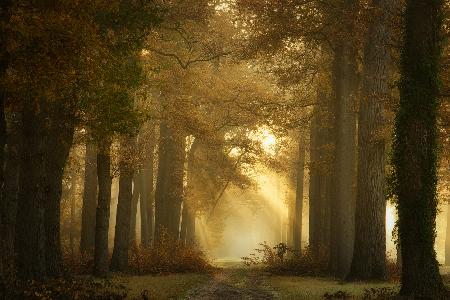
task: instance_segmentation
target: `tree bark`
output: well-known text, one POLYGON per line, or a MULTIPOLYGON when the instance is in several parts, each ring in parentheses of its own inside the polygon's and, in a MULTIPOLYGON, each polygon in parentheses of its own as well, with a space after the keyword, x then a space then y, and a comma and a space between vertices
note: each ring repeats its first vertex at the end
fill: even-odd
MULTIPOLYGON (((153 237, 153 233, 154 209, 153 176, 153 153, 154 145, 153 141, 149 141, 152 145, 150 146, 149 153, 145 153, 146 157, 144 161, 143 169, 140 170, 141 174, 141 217, 144 210, 146 219, 141 221, 141 232, 146 232, 145 236, 145 240, 142 240, 142 244, 145 246, 149 246, 153 237)), ((154 138, 154 135, 151 135, 151 138, 154 138)))
POLYGON ((148 187, 148 183, 146 182, 148 178, 148 170, 141 169, 139 170, 140 190, 140 195, 139 202, 140 206, 141 226, 141 243, 144 247, 149 245, 149 235, 148 228, 149 230, 148 210, 149 200, 148 187))
POLYGON ((359 111, 358 162, 357 197, 355 217, 355 239, 353 259, 350 273, 347 279, 356 280, 383 280, 386 276, 386 200, 384 195, 385 171, 385 142, 382 131, 385 121, 383 115, 383 99, 389 94, 389 79, 390 57, 388 46, 390 41, 390 31, 388 21, 393 1, 389 0, 373 0, 371 6, 373 11, 370 20, 364 51, 362 94, 359 111))
MULTIPOLYGON (((2 87, 0 90, 0 175, 0 187, 2 188, 0 196, 0 239, 2 242, 0 246, 0 285, 7 281, 13 280, 15 275, 14 252, 14 231, 15 217, 12 221, 10 216, 15 216, 15 211, 17 203, 16 193, 8 200, 4 199, 5 191, 5 183, 7 163, 7 149, 4 147, 8 144, 7 124, 5 110, 7 103, 7 93, 2 87)), ((3 78, 9 64, 9 54, 6 47, 3 46, 6 45, 7 36, 3 26, 0 30, 0 43, 2 46, 0 51, 0 78, 3 78)), ((7 24, 10 17, 10 8, 13 1, 7 0, 0 3, 0 23, 7 24)), ((14 179, 18 177, 13 174, 14 179)))
POLYGON ((163 121, 160 126, 160 136, 159 153, 158 174, 155 198, 155 226, 156 232, 154 241, 158 241, 162 230, 167 230, 169 235, 176 239, 179 239, 179 233, 181 204, 183 200, 183 186, 184 172, 185 150, 185 135, 177 129, 170 127, 173 125, 166 122, 168 121, 163 121))
POLYGON ((320 201, 319 197, 320 195, 320 179, 321 179, 318 168, 319 151, 317 143, 318 137, 318 121, 319 119, 317 107, 314 107, 313 117, 312 118, 310 128, 310 143, 309 148, 310 154, 309 177, 309 245, 313 254, 319 252, 319 235, 320 201))
POLYGON ((192 245, 196 243, 196 230, 195 223, 196 217, 195 208, 193 202, 194 199, 190 198, 189 192, 192 188, 193 183, 192 182, 195 173, 196 167, 196 153, 200 145, 200 138, 195 138, 191 147, 188 154, 187 165, 187 192, 183 204, 181 231, 180 236, 180 240, 187 245, 192 245))
POLYGON ((401 295, 411 297, 439 298, 445 290, 440 274, 434 248, 436 229, 437 201, 436 193, 437 137, 438 78, 441 50, 441 34, 443 1, 429 0, 420 1, 414 0, 406 0, 404 36, 401 57, 400 105, 396 118, 393 158, 395 179, 395 190, 398 201, 399 229, 402 257, 401 295))
POLYGON ((70 201, 70 221, 69 240, 71 256, 73 260, 75 256, 75 250, 76 222, 76 218, 75 220, 76 212, 76 198, 77 182, 77 178, 74 172, 71 174, 71 178, 70 195, 69 193, 70 201))
POLYGON ((48 179, 48 186, 46 191, 47 195, 44 219, 45 233, 46 242, 45 246, 46 262, 46 272, 48 277, 60 277, 63 273, 63 263, 61 246, 60 229, 61 196, 62 192, 62 183, 64 172, 64 168, 67 161, 72 143, 74 131, 74 126, 67 128, 63 125, 71 120, 55 124, 49 134, 46 144, 46 148, 45 161, 48 179))
POLYGON ((104 141, 99 145, 97 157, 97 169, 99 189, 98 192, 98 198, 96 214, 95 241, 94 260, 94 275, 100 277, 106 276, 109 270, 108 266, 109 264, 108 237, 110 212, 111 192, 111 188, 112 180, 110 172, 111 157, 110 156, 110 147, 111 143, 108 141, 104 141))
POLYGON ((18 200, 20 172, 22 142, 22 116, 21 111, 16 109, 4 102, 5 108, 5 118, 7 135, 6 144, 4 151, 4 179, 0 197, 1 197, 1 209, 0 213, 1 217, 1 258, 1 271, 0 275, 2 280, 9 281, 13 280, 16 272, 15 255, 15 250, 14 243, 16 231, 16 220, 18 200))
POLYGON ((140 173, 138 172, 134 172, 133 177, 133 189, 132 202, 131 211, 130 226, 129 243, 132 244, 136 243, 136 225, 137 211, 137 207, 139 200, 141 191, 141 187, 140 173))
POLYGON ((83 201, 82 208, 81 236, 80 243, 80 250, 82 254, 87 253, 92 253, 95 242, 95 224, 97 200, 97 191, 98 187, 97 172, 97 148, 95 144, 91 142, 87 142, 86 145, 85 164, 84 183, 83 201))
POLYGON ((301 254, 301 246, 302 224, 303 202, 304 178, 305 156, 305 139, 303 131, 301 131, 299 136, 298 149, 297 173, 296 176, 296 189, 295 206, 293 218, 293 240, 294 250, 301 254))
POLYGON ((356 148, 355 144, 356 130, 356 112, 354 111, 357 88, 356 49, 355 42, 351 40, 355 26, 357 7, 355 0, 346 0, 343 5, 342 12, 343 23, 342 28, 345 37, 338 40, 334 52, 333 81, 336 104, 336 115, 335 119, 336 125, 336 151, 334 171, 335 177, 335 198, 333 205, 332 227, 334 244, 331 248, 331 253, 333 272, 335 276, 341 279, 345 278, 349 271, 353 254, 354 230, 354 199, 355 158, 356 148))
POLYGON ((44 218, 44 198, 43 185, 40 184, 46 182, 39 176, 45 171, 45 167, 43 155, 44 140, 39 138, 38 129, 40 127, 36 116, 28 110, 24 110, 24 120, 28 121, 23 123, 23 136, 27 143, 27 147, 24 146, 21 152, 22 154, 19 184, 19 193, 17 210, 16 229, 16 238, 15 243, 17 254, 17 267, 19 277, 23 279, 45 278, 46 274, 45 269, 45 251, 44 247, 45 243, 44 218))
POLYGON ((115 271, 125 271, 128 267, 129 233, 130 235, 130 220, 131 216, 132 196, 133 168, 129 160, 131 149, 133 149, 134 138, 125 138, 122 142, 121 149, 122 147, 122 155, 119 169, 120 167, 119 191, 117 209, 114 243, 111 265, 111 269, 115 271))
POLYGON ((63 170, 71 147, 74 129, 74 125, 71 121, 74 113, 68 108, 44 101, 40 105, 41 109, 36 108, 36 103, 26 103, 23 108, 23 134, 23 140, 28 142, 22 149, 22 153, 20 177, 16 232, 17 261, 18 275, 24 279, 30 279, 60 276, 62 272, 62 261, 60 243, 60 206, 63 170))

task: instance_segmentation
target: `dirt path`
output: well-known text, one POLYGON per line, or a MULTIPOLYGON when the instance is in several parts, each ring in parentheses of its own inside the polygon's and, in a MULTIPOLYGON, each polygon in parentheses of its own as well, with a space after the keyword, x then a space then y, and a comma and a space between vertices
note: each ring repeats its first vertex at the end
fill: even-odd
POLYGON ((270 288, 265 279, 265 275, 259 271, 239 268, 225 268, 217 271, 213 276, 212 280, 205 285, 199 288, 193 290, 188 293, 187 299, 237 299, 278 299, 277 294, 270 288))

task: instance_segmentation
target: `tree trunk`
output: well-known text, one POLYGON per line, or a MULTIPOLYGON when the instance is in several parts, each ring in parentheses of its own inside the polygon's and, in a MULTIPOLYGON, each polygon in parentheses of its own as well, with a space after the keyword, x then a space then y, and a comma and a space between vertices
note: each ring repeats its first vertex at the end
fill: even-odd
POLYGON ((357 198, 355 216, 355 238, 354 251, 351 269, 348 279, 355 280, 383 280, 386 276, 386 200, 384 195, 385 169, 385 142, 384 137, 380 136, 385 122, 383 115, 383 99, 389 94, 389 79, 390 57, 388 46, 390 40, 388 20, 392 4, 392 0, 373 0, 371 6, 373 10, 370 20, 364 51, 362 94, 359 111, 358 162, 357 198))
POLYGON ((319 198, 320 184, 320 176, 318 168, 318 161, 320 156, 318 152, 319 151, 317 143, 318 135, 318 111, 317 107, 314 107, 313 117, 312 118, 310 128, 310 144, 309 148, 310 154, 309 177, 309 245, 312 252, 314 254, 318 253, 319 249, 319 227, 318 221, 319 223, 320 208, 319 204, 320 200, 319 198))
POLYGON ((141 242, 144 246, 149 246, 151 241, 153 237, 153 224, 154 214, 153 209, 154 205, 153 188, 153 147, 151 147, 151 152, 146 154, 148 156, 144 163, 144 167, 141 171, 141 188, 142 192, 141 199, 141 203, 146 203, 144 206, 141 204, 141 215, 142 211, 146 212, 145 224, 141 223, 142 233, 145 229, 146 233, 146 240, 141 242))
POLYGON ((149 245, 149 235, 148 228, 149 230, 148 221, 148 204, 149 206, 148 183, 145 181, 148 177, 148 170, 141 169, 139 172, 140 188, 140 197, 139 202, 140 206, 141 226, 141 243, 144 247, 149 245))
POLYGON ((195 138, 191 147, 188 154, 187 165, 187 191, 186 196, 183 203, 183 211, 180 238, 181 241, 187 245, 192 245, 196 243, 196 232, 195 222, 196 216, 194 204, 192 203, 194 199, 190 198, 189 192, 192 187, 192 180, 195 175, 196 164, 196 160, 195 156, 198 148, 200 147, 200 138, 195 138))
POLYGON ((331 256, 335 261, 331 264, 334 268, 334 275, 342 280, 349 272, 353 254, 354 230, 354 199, 355 158, 356 114, 354 110, 355 104, 355 98, 357 90, 356 59, 356 47, 351 39, 354 30, 355 14, 357 10, 356 4, 354 0, 347 0, 344 4, 342 17, 344 20, 343 29, 345 37, 341 40, 337 40, 337 45, 334 51, 334 64, 333 69, 334 91, 336 99, 336 154, 334 171, 335 177, 335 199, 333 202, 333 218, 332 218, 334 234, 333 238, 335 243, 331 249, 335 253, 331 256))
POLYGON ((81 254, 93 252, 95 241, 95 220, 97 201, 97 190, 98 186, 97 173, 97 148, 95 144, 91 142, 87 142, 86 145, 85 164, 84 185, 82 212, 81 232, 80 247, 81 254))
MULTIPOLYGON (((317 105, 314 109, 313 116, 310 127, 310 152, 309 175, 310 179, 309 188, 309 230, 310 234, 309 245, 311 252, 315 255, 328 255, 330 244, 330 207, 334 197, 334 193, 328 194, 327 191, 332 183, 328 180, 334 176, 325 168, 334 162, 326 159, 335 153, 327 153, 331 147, 328 145, 333 143, 330 139, 331 135, 326 134, 328 130, 327 124, 330 123, 325 112, 317 105)), ((324 102, 328 99, 321 91, 318 95, 318 100, 324 103, 325 108, 328 104, 324 102)))
POLYGON ((14 245, 17 208, 19 188, 20 171, 22 142, 22 114, 18 111, 5 103, 6 107, 5 112, 7 136, 6 145, 4 152, 4 179, 0 197, 1 197, 1 208, 0 212, 1 218, 1 239, 2 243, 1 247, 1 275, 2 279, 9 281, 13 279, 16 271, 15 260, 15 250, 14 245))
POLYGON ((130 226, 129 243, 131 244, 135 244, 136 242, 136 225, 137 211, 137 207, 139 200, 141 191, 141 187, 140 173, 138 172, 134 172, 133 177, 133 191, 132 200, 131 211, 130 226))
POLYGON ((132 195, 133 168, 129 160, 131 149, 133 149, 134 138, 127 138, 122 141, 121 149, 122 147, 122 155, 119 169, 120 167, 119 191, 117 209, 114 243, 111 265, 111 269, 115 271, 125 271, 128 267, 128 258, 129 242, 130 226, 131 210, 133 194, 132 195))
POLYGON ((23 111, 24 115, 23 130, 24 141, 28 144, 23 146, 19 186, 20 188, 18 202, 16 242, 18 270, 20 277, 27 279, 61 276, 62 270, 62 261, 60 243, 60 204, 63 170, 71 147, 74 127, 70 121, 60 121, 64 120, 71 120, 73 116, 70 111, 64 107, 54 106, 47 103, 40 103, 45 110, 36 108, 35 104, 27 103, 23 111))
POLYGON ((301 246, 302 224, 303 202, 304 173, 305 161, 305 138, 302 130, 299 137, 297 169, 296 180, 296 189, 295 206, 293 218, 293 242, 295 251, 301 252, 301 246))
POLYGON ((406 0, 404 37, 401 56, 400 106, 396 117, 393 159, 395 178, 395 191, 398 199, 399 233, 401 244, 402 259, 401 294, 410 297, 421 297, 438 298, 445 289, 441 279, 434 249, 436 229, 437 199, 436 195, 437 135, 438 78, 441 49, 441 33, 443 1, 427 0, 422 1, 412 0, 406 0))
POLYGON ((103 277, 107 275, 109 262, 108 238, 110 211, 111 193, 111 188, 112 180, 110 172, 110 165, 111 161, 110 152, 110 141, 104 141, 99 146, 97 157, 97 169, 99 190, 98 191, 98 198, 96 214, 95 241, 94 260, 94 275, 96 276, 103 277))
POLYGON ((160 128, 160 136, 159 153, 158 174, 155 198, 155 227, 156 231, 155 240, 158 241, 161 230, 167 230, 168 234, 174 238, 179 239, 180 216, 181 204, 183 200, 183 186, 184 172, 185 150, 185 135, 178 130, 173 128, 166 121, 162 121, 160 128))
POLYGON ((77 179, 75 173, 71 174, 70 198, 70 225, 69 238, 70 246, 71 258, 74 259, 75 255, 75 248, 76 222, 75 218, 76 212, 76 199, 77 179))
MULTIPOLYGON (((17 188, 13 194, 9 196, 9 200, 4 199, 6 184, 5 182, 8 165, 7 150, 5 147, 8 142, 7 123, 6 119, 7 93, 2 87, 0 91, 0 181, 1 192, 0 197, 0 239, 3 243, 0 246, 0 285, 7 281, 12 281, 15 276, 14 250, 15 218, 15 211, 17 207, 17 188)), ((7 24, 10 17, 10 8, 12 4, 11 0, 1 1, 0 8, 0 23, 7 24)), ((0 53, 0 78, 3 78, 9 64, 9 54, 6 47, 2 46, 0 53)), ((15 187, 17 187, 18 174, 18 161, 17 152, 15 160, 13 177, 12 181, 15 181, 15 187)), ((7 37, 3 27, 0 30, 0 44, 5 46, 7 37)))
POLYGON ((46 191, 47 195, 44 220, 46 244, 45 246, 46 262, 46 272, 48 277, 58 277, 62 275, 63 271, 63 263, 61 246, 60 229, 61 196, 62 192, 62 182, 64 174, 64 170, 69 154, 73 139, 74 127, 68 128, 63 126, 67 122, 62 122, 59 124, 55 124, 54 128, 50 132, 46 144, 45 164, 46 164, 48 187, 46 191))

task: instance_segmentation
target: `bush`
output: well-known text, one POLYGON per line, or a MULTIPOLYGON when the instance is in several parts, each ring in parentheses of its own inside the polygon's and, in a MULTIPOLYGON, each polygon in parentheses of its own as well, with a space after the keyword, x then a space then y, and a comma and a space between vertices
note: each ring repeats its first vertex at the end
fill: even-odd
POLYGON ((250 254, 250 256, 241 258, 246 266, 257 266, 261 267, 266 271, 273 274, 282 275, 292 275, 297 276, 301 275, 306 276, 320 276, 326 274, 327 264, 327 255, 321 254, 314 255, 309 249, 308 247, 300 254, 290 248, 286 244, 281 243, 273 247, 265 242, 259 244, 260 248, 255 249, 255 252, 250 254))
POLYGON ((176 273, 188 273, 193 272, 198 273, 211 271, 212 267, 205 254, 197 246, 193 245, 191 246, 182 244, 178 240, 171 237, 164 230, 159 239, 159 241, 150 247, 139 246, 135 245, 131 247, 129 258, 129 268, 130 272, 138 274, 153 274, 176 273))
POLYGON ((93 270, 94 258, 93 253, 81 253, 77 251, 76 253, 71 253, 63 250, 63 255, 64 265, 67 270, 69 274, 79 275, 88 274, 92 274, 93 270))
POLYGON ((109 282, 104 280, 98 281, 91 279, 80 279, 66 278, 64 279, 54 279, 43 282, 37 281, 16 282, 7 286, 3 286, 0 292, 0 299, 21 300, 70 300, 74 299, 85 300, 91 299, 96 300, 119 300, 127 298, 127 293, 124 287, 119 285, 114 285, 109 282))

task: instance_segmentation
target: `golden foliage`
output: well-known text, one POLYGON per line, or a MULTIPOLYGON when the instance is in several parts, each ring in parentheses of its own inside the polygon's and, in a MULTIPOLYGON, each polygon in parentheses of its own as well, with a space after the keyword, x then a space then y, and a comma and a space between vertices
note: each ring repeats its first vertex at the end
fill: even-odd
POLYGON ((158 242, 149 247, 133 245, 129 253, 129 267, 130 271, 136 274, 155 274, 178 273, 191 273, 189 272, 199 273, 211 271, 212 267, 205 255, 197 246, 184 245, 177 240, 169 236, 168 232, 163 230, 158 242))

